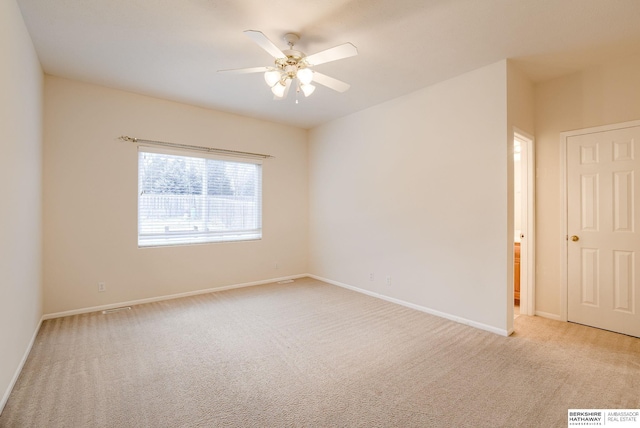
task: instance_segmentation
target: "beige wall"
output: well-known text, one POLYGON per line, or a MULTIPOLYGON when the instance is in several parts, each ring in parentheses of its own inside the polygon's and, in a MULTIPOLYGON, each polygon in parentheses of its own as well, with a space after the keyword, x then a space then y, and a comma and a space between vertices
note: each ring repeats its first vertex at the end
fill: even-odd
POLYGON ((14 0, 0 1, 0 100, 0 320, 0 412, 4 406, 17 372, 42 315, 41 302, 41 211, 42 103, 42 87, 43 75, 30 38, 26 30, 19 8, 14 0))
POLYGON ((463 319, 499 332, 508 331, 508 258, 511 250, 512 234, 508 232, 508 204, 513 195, 508 195, 507 78, 507 62, 502 61, 315 128, 310 133, 310 271, 315 275, 463 319), (391 286, 386 285, 386 275, 391 275, 391 286), (374 281, 370 281, 370 273, 374 273, 374 281))
POLYGON ((519 68, 510 61, 508 61, 508 82, 508 106, 509 122, 510 126, 515 127, 533 136, 535 131, 534 122, 535 117, 534 102, 534 85, 519 68))
POLYGON ((543 315, 559 318, 561 313, 561 287, 562 215, 560 157, 560 132, 640 119, 640 58, 593 68, 574 74, 536 85, 535 92, 537 169, 536 192, 537 243, 536 298, 537 311, 543 315))
POLYGON ((48 76, 45 81, 44 212, 44 268, 45 314, 54 313, 122 302, 245 283, 306 273, 308 268, 307 131, 290 127, 48 76), (271 154, 276 157, 263 163, 263 239, 259 241, 137 249, 137 153, 135 144, 115 140, 123 134, 141 138, 271 154), (96 286, 99 281, 106 281, 107 291, 99 294, 96 286))

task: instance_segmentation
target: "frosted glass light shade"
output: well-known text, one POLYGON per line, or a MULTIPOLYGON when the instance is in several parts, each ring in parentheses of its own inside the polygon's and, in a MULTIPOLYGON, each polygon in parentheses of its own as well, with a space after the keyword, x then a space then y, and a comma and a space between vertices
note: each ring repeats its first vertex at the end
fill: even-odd
POLYGON ((272 91, 275 96, 281 98, 284 96, 286 86, 279 82, 272 86, 272 91))
POLYGON ((273 70, 265 72, 264 76, 265 80, 268 85, 268 86, 272 87, 277 83, 279 82, 281 76, 279 71, 275 70, 273 70))
POLYGON ((311 83, 313 79, 313 73, 311 69, 307 68, 304 68, 297 71, 297 77, 300 81, 301 83, 306 85, 311 83))
POLYGON ((314 85, 308 84, 301 84, 301 88, 305 96, 306 97, 310 96, 315 90, 316 87, 314 85))

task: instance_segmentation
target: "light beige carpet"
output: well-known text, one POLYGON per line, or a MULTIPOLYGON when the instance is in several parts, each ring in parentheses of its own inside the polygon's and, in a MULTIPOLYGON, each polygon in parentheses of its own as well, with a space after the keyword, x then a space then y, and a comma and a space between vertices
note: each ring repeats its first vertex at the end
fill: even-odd
POLYGON ((0 427, 540 427, 566 427, 568 408, 640 408, 640 340, 578 325, 525 316, 516 318, 517 333, 509 339, 310 279, 302 279, 290 284, 274 284, 213 293, 194 297, 136 306, 131 311, 108 314, 95 313, 45 321, 29 358, 0 418, 0 427))

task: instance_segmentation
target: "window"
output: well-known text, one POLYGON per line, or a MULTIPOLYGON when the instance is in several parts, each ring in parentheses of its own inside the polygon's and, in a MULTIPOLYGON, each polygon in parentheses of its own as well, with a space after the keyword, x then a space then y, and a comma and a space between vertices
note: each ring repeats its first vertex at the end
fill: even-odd
POLYGON ((182 153, 140 147, 138 154, 138 247, 230 241, 254 240, 262 238, 262 174, 260 161, 224 160, 203 155, 186 155, 182 153))

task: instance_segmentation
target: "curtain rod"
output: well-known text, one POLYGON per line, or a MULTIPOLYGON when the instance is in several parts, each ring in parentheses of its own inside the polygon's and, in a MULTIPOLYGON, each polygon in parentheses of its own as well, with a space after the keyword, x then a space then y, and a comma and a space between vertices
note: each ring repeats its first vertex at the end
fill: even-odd
POLYGON ((225 149, 213 148, 201 146, 174 143, 148 140, 127 136, 121 136, 117 139, 124 141, 136 143, 145 143, 155 145, 182 149, 196 151, 243 157, 264 159, 274 157, 270 155, 225 149))

